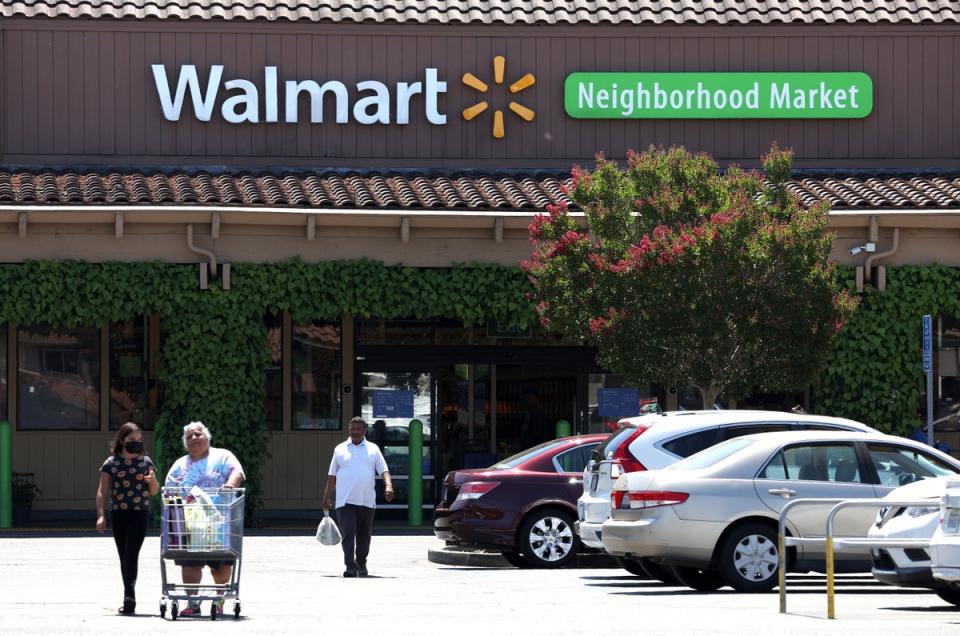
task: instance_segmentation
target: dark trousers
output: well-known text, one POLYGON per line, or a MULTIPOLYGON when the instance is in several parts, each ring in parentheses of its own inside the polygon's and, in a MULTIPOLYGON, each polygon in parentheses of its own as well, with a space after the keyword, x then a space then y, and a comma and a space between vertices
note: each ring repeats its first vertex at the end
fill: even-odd
POLYGON ((139 554, 147 530, 149 511, 116 510, 111 512, 111 522, 113 534, 121 564, 121 571, 124 587, 124 597, 135 598, 135 588, 138 571, 138 564, 139 554))
POLYGON ((343 507, 337 508, 337 517, 342 539, 341 543, 344 554, 344 564, 349 569, 356 569, 361 566, 365 568, 370 545, 374 512, 373 508, 351 504, 347 504, 343 507))

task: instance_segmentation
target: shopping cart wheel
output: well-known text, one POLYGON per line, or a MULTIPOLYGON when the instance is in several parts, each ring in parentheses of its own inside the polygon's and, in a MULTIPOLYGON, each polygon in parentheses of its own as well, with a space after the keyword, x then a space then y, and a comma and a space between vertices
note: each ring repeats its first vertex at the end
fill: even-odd
POLYGON ((178 609, 178 605, 176 601, 173 601, 171 605, 171 620, 176 621, 179 613, 178 609))
POLYGON ((161 618, 165 618, 167 608, 165 603, 162 600, 159 604, 159 613, 161 618))
POLYGON ((235 602, 234 607, 233 613, 235 619, 239 619, 241 611, 241 606, 239 602, 235 602))

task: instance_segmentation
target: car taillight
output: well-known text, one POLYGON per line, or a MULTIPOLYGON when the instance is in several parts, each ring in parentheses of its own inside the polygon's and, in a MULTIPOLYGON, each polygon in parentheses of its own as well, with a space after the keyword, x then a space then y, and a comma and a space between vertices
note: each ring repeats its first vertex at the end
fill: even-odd
POLYGON ((628 506, 623 506, 633 509, 648 508, 680 504, 686 502, 690 494, 671 491, 623 491, 627 496, 628 506))
POLYGON ((471 499, 476 499, 487 493, 500 484, 500 482, 491 482, 467 482, 461 485, 461 488, 456 499, 466 500, 471 499))
POLYGON ((624 473, 643 471, 647 469, 629 452, 629 445, 650 427, 641 425, 637 427, 635 431, 628 436, 627 438, 614 452, 611 459, 620 465, 621 468, 624 473))
POLYGON ((614 490, 611 497, 612 501, 612 507, 615 509, 620 509, 627 491, 620 491, 614 490))

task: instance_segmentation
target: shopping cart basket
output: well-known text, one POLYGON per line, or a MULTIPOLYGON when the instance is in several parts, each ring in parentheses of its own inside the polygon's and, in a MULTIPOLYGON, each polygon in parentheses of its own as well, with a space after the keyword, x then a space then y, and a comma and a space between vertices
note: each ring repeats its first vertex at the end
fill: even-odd
POLYGON ((160 616, 165 617, 169 600, 172 620, 178 619, 180 601, 193 602, 211 601, 210 617, 215 620, 223 611, 223 600, 232 599, 234 617, 239 618, 241 609, 239 591, 242 557, 244 489, 194 487, 190 488, 164 488, 162 492, 161 545, 161 586, 160 616), (169 581, 166 568, 168 560, 189 561, 199 564, 214 561, 233 564, 230 580, 223 584, 176 584, 169 581))

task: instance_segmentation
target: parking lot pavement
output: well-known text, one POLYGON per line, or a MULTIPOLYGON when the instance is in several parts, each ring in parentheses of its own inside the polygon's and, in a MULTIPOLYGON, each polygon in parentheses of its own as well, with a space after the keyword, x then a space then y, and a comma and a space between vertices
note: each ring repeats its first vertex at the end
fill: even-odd
POLYGON ((157 633, 293 633, 418 634, 451 633, 525 634, 686 633, 719 634, 868 634, 872 636, 914 633, 944 634, 960 630, 960 613, 929 592, 902 590, 879 585, 869 576, 840 576, 836 603, 838 620, 827 621, 823 575, 790 576, 787 615, 779 615, 777 594, 743 595, 724 590, 709 595, 643 580, 616 569, 522 570, 503 568, 461 568, 428 563, 426 553, 438 541, 428 536, 375 536, 369 564, 370 579, 342 579, 341 550, 318 545, 312 536, 252 536, 245 539, 241 588, 244 616, 238 621, 229 618, 213 623, 206 619, 161 620, 156 612, 160 586, 158 538, 148 538, 141 554, 138 617, 115 616, 122 595, 116 555, 110 537, 85 536, 68 538, 0 538, 0 633, 13 634, 152 632, 157 633))

